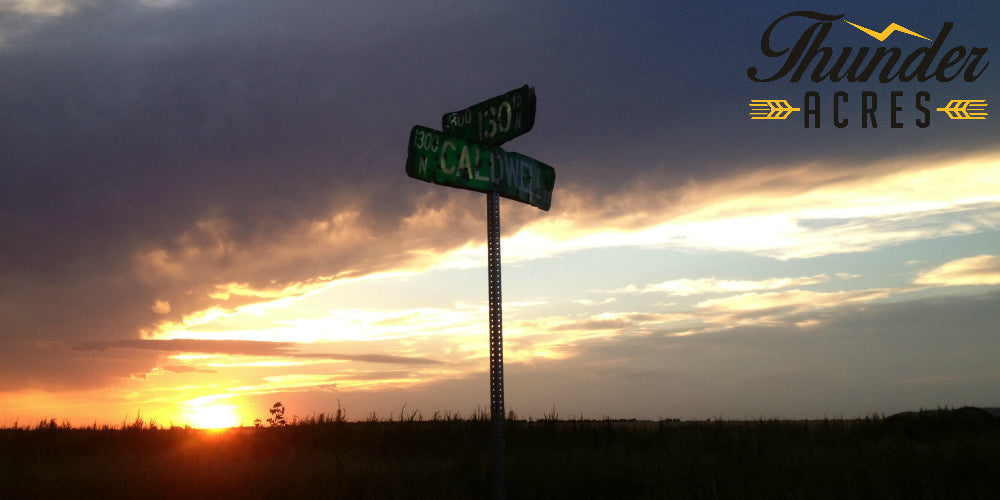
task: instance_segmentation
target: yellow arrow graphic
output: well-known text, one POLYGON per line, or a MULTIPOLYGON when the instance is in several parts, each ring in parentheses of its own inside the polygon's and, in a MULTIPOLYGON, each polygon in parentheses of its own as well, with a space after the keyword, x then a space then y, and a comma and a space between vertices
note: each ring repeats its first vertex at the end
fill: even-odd
POLYGON ((950 119, 985 119, 989 114, 985 112, 986 100, 952 100, 944 107, 935 109, 938 111, 944 112, 948 115, 950 119))
POLYGON ((801 109, 792 107, 787 100, 758 100, 750 100, 749 106, 751 107, 750 115, 751 119, 773 119, 780 120, 787 119, 790 114, 801 109))

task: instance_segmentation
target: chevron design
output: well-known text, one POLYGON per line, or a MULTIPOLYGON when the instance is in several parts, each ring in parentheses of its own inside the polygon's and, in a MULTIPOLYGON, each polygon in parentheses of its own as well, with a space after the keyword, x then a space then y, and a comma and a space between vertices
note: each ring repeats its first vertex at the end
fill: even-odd
POLYGON ((944 112, 948 115, 950 119, 960 119, 964 120, 973 119, 986 119, 988 113, 984 111, 987 105, 985 100, 952 100, 944 107, 935 109, 938 111, 944 112))
POLYGON ((750 115, 751 119, 767 119, 782 120, 787 119, 789 115, 793 112, 802 110, 799 108, 793 108, 787 100, 751 100, 749 104, 751 108, 750 115))
POLYGON ((931 41, 932 40, 928 38, 893 22, 889 25, 881 32, 877 32, 868 28, 844 20, 849 24, 878 40, 878 41, 883 42, 893 33, 898 31, 916 37, 931 41))

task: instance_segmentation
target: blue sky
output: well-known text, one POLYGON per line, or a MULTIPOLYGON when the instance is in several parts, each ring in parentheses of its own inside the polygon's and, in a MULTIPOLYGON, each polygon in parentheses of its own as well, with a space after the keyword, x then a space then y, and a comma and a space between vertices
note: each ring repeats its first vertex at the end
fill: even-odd
MULTIPOLYGON (((3 424, 44 418, 114 422, 139 411, 164 423, 212 425, 252 422, 278 400, 300 417, 345 407, 352 418, 410 410, 469 413, 488 404, 485 195, 415 181, 404 174, 408 133, 413 125, 438 127, 442 115, 526 84, 534 86, 539 104, 533 131, 503 146, 546 162, 557 174, 550 212, 504 199, 501 207, 507 405, 521 415, 560 414, 630 418, 849 417, 947 405, 998 405, 1000 343, 995 335, 1000 293, 1000 129, 993 114, 1000 78, 992 58, 999 14, 990 2, 777 2, 757 7, 738 2, 648 5, 641 2, 374 2, 348 7, 321 1, 131 0, 76 2, 0 1, 0 165, 0 394, 3 424), (981 53, 974 78, 948 81, 751 81, 748 68, 771 75, 783 61, 763 54, 760 39, 775 19, 796 10, 835 15, 824 43, 839 54, 842 47, 898 47, 903 56, 933 45, 947 22, 953 23, 933 64, 954 47, 981 53), (750 120, 751 99, 780 99, 805 109, 807 91, 819 93, 820 127, 805 126, 801 109, 785 120, 750 120), (952 120, 936 109, 955 99, 986 100, 985 120, 952 120), (844 20, 879 31, 894 22, 932 40, 895 32, 881 43, 844 20), (863 126, 864 91, 877 98, 876 126, 863 126), (903 128, 891 128, 893 92, 899 92, 897 117, 903 128)), ((789 49, 816 20, 795 16, 776 25, 770 43, 789 49)))

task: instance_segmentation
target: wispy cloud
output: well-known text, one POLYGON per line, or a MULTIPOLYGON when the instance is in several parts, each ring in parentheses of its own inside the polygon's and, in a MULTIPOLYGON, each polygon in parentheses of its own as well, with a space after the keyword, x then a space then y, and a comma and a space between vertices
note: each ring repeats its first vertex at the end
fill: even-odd
POLYGON ((707 278, 669 280, 659 283, 645 285, 641 287, 633 285, 613 290, 607 293, 617 294, 622 293, 636 293, 640 294, 653 293, 663 293, 676 296, 686 296, 716 293, 746 292, 764 290, 773 290, 785 288, 806 286, 828 282, 831 278, 824 274, 814 276, 790 278, 773 278, 761 280, 734 280, 718 279, 713 277, 707 278))
POLYGON ((0 11, 9 9, 15 13, 45 16, 58 16, 77 11, 73 2, 65 0, 6 0, 0 3, 0 11))
POLYGON ((318 359, 338 361, 354 361, 370 363, 405 364, 439 364, 437 360, 382 354, 346 354, 319 352, 300 352, 301 344, 294 342, 270 342, 238 340, 172 339, 154 340, 135 340, 104 341, 76 344, 76 349, 102 351, 109 349, 137 349, 176 353, 200 353, 318 359))
POLYGON ((949 262, 936 268, 920 273, 914 282, 917 284, 947 286, 974 285, 1000 285, 1000 255, 982 255, 949 262))
POLYGON ((203 369, 192 366, 182 365, 165 365, 157 368, 170 372, 175 373, 188 373, 192 372, 207 373, 217 373, 217 370, 209 369, 203 369))
POLYGON ((903 293, 903 289, 868 289, 862 290, 831 292, 818 292, 801 290, 761 293, 752 292, 728 297, 709 299, 698 303, 696 307, 705 322, 728 326, 760 324, 776 324, 786 322, 792 319, 796 322, 803 322, 802 314, 818 316, 825 310, 851 303, 868 302, 886 298, 896 293, 903 293))
POLYGON ((527 224, 521 231, 504 241, 506 255, 515 260, 537 258, 578 249, 623 246, 646 246, 717 251, 740 251, 779 259, 810 258, 833 254, 865 251, 922 239, 967 234, 993 230, 1000 226, 1000 180, 995 174, 1000 156, 996 152, 962 158, 898 159, 850 174, 818 164, 782 170, 760 170, 715 183, 702 183, 662 192, 638 185, 629 195, 627 208, 614 198, 607 203, 574 199, 574 193, 562 193, 574 208, 527 224))

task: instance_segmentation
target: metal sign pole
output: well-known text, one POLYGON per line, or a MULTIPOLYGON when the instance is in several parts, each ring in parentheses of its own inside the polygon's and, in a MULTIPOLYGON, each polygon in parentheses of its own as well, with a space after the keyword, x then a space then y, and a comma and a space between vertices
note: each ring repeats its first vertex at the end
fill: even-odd
POLYGON ((490 362, 490 403, 494 442, 494 498, 505 499, 505 416, 503 366, 501 276, 499 200, 501 196, 532 205, 546 211, 550 209, 555 173, 553 167, 521 154, 502 150, 499 146, 529 131, 534 125, 537 101, 533 87, 525 86, 456 112, 447 113, 442 116, 442 132, 418 125, 411 129, 406 166, 406 175, 426 182, 487 193, 490 362))
POLYGON ((487 193, 488 268, 489 290, 490 373, 490 385, 491 417, 493 425, 494 449, 494 497, 501 500, 505 498, 505 451, 504 422, 505 417, 503 365, 502 318, 501 282, 500 229, 499 196, 497 192, 487 193))

